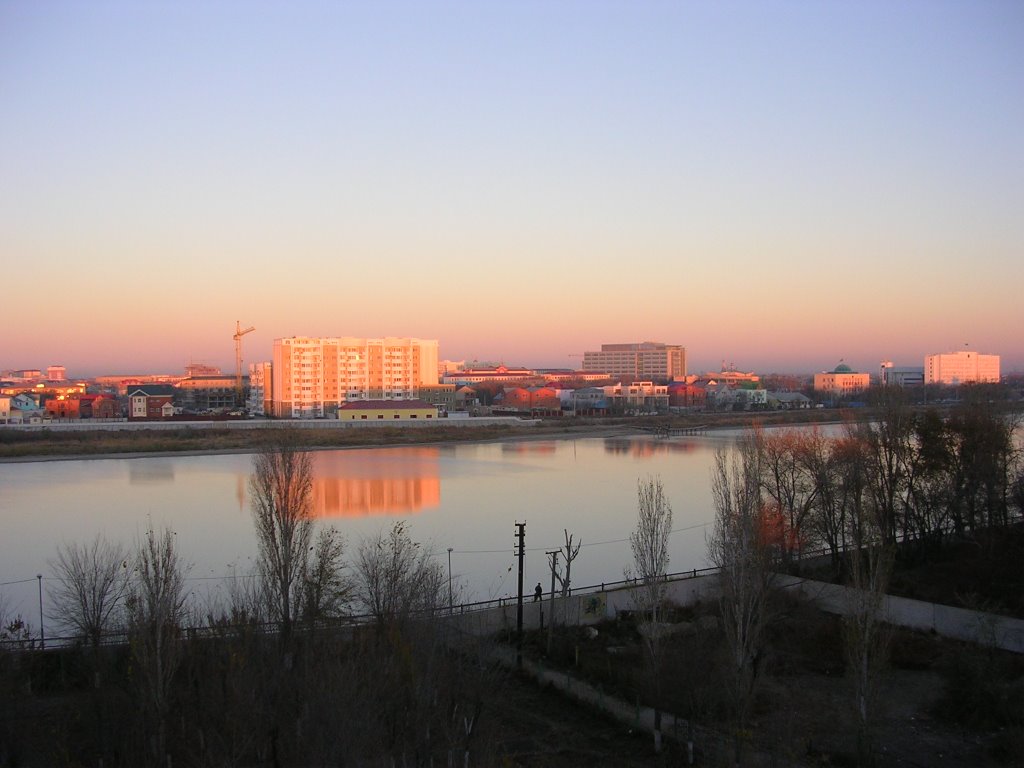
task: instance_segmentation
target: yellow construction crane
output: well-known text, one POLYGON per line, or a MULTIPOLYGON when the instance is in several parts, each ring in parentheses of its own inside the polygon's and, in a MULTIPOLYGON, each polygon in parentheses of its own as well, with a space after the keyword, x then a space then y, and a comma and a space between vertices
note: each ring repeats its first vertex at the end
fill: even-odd
POLYGON ((236 321, 236 331, 233 337, 235 342, 236 354, 236 388, 240 393, 242 389, 242 349, 241 344, 243 336, 251 332, 255 331, 255 327, 250 327, 243 330, 240 325, 240 321, 236 321))

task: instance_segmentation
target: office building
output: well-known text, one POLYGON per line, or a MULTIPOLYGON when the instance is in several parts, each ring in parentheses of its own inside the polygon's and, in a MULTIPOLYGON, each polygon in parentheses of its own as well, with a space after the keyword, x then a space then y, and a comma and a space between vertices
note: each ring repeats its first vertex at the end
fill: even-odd
POLYGON ((603 344, 600 351, 584 351, 582 370, 603 372, 614 378, 627 378, 634 381, 665 381, 683 380, 686 376, 686 349, 682 346, 649 341, 640 343, 610 344, 603 344))
POLYGON ((924 385, 924 368, 912 366, 896 366, 890 361, 883 361, 880 366, 880 374, 879 381, 882 386, 910 387, 924 385))
POLYGON ((275 340, 273 348, 271 384, 272 415, 281 418, 312 418, 335 417, 341 403, 358 400, 407 400, 419 398, 419 387, 437 385, 438 341, 392 337, 375 339, 290 337, 275 340))
POLYGON ((870 374, 853 371, 849 366, 841 363, 832 372, 815 373, 813 387, 816 392, 823 392, 839 397, 853 395, 868 389, 870 385, 870 374))
POLYGON ((959 385, 969 383, 998 383, 1000 379, 1000 355, 982 354, 969 350, 955 352, 927 355, 925 359, 924 382, 930 384, 959 385))

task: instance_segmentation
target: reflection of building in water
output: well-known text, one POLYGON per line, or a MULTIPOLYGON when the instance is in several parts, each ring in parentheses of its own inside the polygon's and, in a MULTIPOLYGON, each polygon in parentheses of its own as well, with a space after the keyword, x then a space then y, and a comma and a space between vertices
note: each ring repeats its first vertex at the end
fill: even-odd
POLYGON ((690 453, 696 451, 699 446, 698 442, 690 439, 651 439, 605 438, 604 447, 605 452, 614 455, 630 455, 638 458, 642 458, 667 453, 690 453))
POLYGON ((501 447, 503 454, 555 454, 557 451, 557 446, 555 442, 549 441, 538 442, 526 441, 519 442, 503 443, 501 447))
POLYGON ((440 505, 440 477, 357 478, 317 478, 314 482, 313 494, 315 514, 320 517, 381 515, 405 512, 414 512, 426 507, 434 507, 440 505))
POLYGON ((147 462, 131 461, 127 462, 129 471, 129 484, 134 485, 169 483, 173 482, 175 477, 174 466, 172 462, 158 459, 151 459, 147 462))
POLYGON ((440 492, 439 447, 427 447, 316 453, 314 464, 314 513, 321 517, 381 515, 412 512, 440 505, 440 492))

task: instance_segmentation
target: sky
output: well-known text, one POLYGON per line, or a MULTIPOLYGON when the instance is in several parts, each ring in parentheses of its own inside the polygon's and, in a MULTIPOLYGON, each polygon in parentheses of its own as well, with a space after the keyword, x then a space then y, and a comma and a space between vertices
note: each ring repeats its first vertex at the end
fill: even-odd
POLYGON ((179 371, 191 361, 233 369, 235 321, 257 328, 242 341, 245 362, 270 359, 273 339, 292 335, 438 338, 441 357, 543 367, 577 367, 581 353, 607 343, 651 340, 687 346, 690 372, 719 369, 807 372, 832 369, 841 359, 856 370, 876 371, 880 360, 922 366, 924 354, 967 348, 1002 355, 1004 373, 1024 368, 1024 2, 920 2, 373 2, 48 2, 0 0, 0 328, 0 369, 65 365, 70 376, 179 371))

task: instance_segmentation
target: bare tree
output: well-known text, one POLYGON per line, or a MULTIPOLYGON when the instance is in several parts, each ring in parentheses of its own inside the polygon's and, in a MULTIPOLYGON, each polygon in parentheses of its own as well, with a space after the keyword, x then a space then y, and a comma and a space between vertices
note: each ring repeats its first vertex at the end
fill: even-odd
POLYGON ((154 742, 151 746, 155 759, 162 762, 166 753, 166 721, 172 682, 181 660, 180 626, 186 610, 185 580, 188 569, 180 560, 175 544, 175 533, 167 528, 157 532, 150 528, 139 545, 135 560, 135 570, 126 601, 132 651, 137 664, 139 685, 156 726, 154 742))
POLYGON ((769 600, 773 573, 773 548, 767 537, 759 487, 758 453, 753 440, 746 437, 736 449, 718 448, 712 479, 712 491, 715 508, 714 530, 707 542, 708 558, 720 571, 720 611, 729 654, 730 688, 737 720, 736 763, 741 761, 742 741, 760 670, 765 641, 765 630, 770 618, 769 600))
POLYGON ((857 727, 857 738, 859 765, 872 765, 872 727, 874 716, 873 708, 879 675, 886 662, 891 632, 884 620, 883 606, 894 560, 895 546, 885 541, 886 535, 872 513, 868 513, 863 520, 851 525, 850 586, 852 597, 851 611, 844 617, 844 645, 853 686, 857 727))
POLYGON ((130 571, 128 549, 121 544, 107 540, 99 534, 89 544, 66 543, 58 547, 56 558, 49 561, 49 566, 56 579, 56 585, 48 590, 49 602, 52 607, 49 615, 79 635, 86 637, 94 651, 100 647, 103 634, 110 630, 115 623, 128 587, 130 571))
POLYGON ((640 618, 639 630, 645 642, 648 677, 654 711, 654 739, 655 751, 661 751, 661 657, 660 648, 662 608, 665 588, 665 578, 669 561, 668 542, 672 524, 672 508, 665 494, 660 477, 649 476, 637 481, 638 515, 636 530, 629 535, 636 573, 643 583, 639 590, 640 618))
POLYGON ((443 604, 446 584, 443 569, 431 559, 430 554, 411 538, 402 520, 394 524, 386 534, 382 531, 360 542, 355 560, 356 594, 366 611, 371 614, 381 627, 403 622, 414 614, 431 612, 443 604))
POLYGON ((561 596, 565 597, 570 594, 571 584, 571 565, 578 555, 582 542, 573 543, 574 535, 570 535, 566 529, 563 529, 565 539, 565 543, 560 550, 563 556, 564 562, 564 573, 556 569, 555 576, 561 588, 561 596))
POLYGON ((302 575, 307 571, 313 524, 311 501, 313 475, 311 454, 299 449, 285 437, 265 447, 253 457, 253 472, 249 485, 259 556, 257 567, 262 586, 265 591, 271 615, 280 625, 283 645, 289 646, 291 630, 301 605, 302 575))
POLYGON ((811 431, 787 429, 768 432, 755 428, 754 438, 759 454, 761 489, 766 504, 776 515, 775 524, 779 529, 780 554, 787 563, 794 559, 798 560, 812 530, 807 523, 814 508, 820 488, 808 466, 807 456, 820 450, 822 439, 815 427, 811 431))
POLYGON ((641 579, 643 586, 641 590, 643 609, 650 612, 652 622, 659 622, 665 586, 665 578, 669 561, 668 540, 672 525, 672 508, 665 494, 660 477, 649 476, 645 479, 638 479, 637 485, 638 503, 638 518, 636 528, 629 538, 637 577, 641 579))
POLYGON ((352 588, 343 570, 344 540, 337 528, 330 526, 319 531, 312 549, 312 555, 306 559, 302 575, 303 593, 302 615, 306 621, 313 623, 320 619, 336 617, 342 613, 351 599, 352 588))

